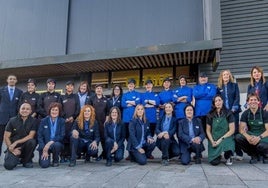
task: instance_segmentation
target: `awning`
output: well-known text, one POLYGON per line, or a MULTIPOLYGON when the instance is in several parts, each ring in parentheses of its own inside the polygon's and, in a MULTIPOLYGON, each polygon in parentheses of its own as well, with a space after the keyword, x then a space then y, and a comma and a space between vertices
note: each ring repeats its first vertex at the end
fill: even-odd
POLYGON ((5 80, 8 74, 15 74, 20 80, 29 78, 54 77, 58 77, 62 75, 73 75, 90 72, 100 72, 113 71, 137 69, 147 69, 160 67, 183 66, 193 64, 208 63, 215 62, 216 52, 220 50, 222 46, 221 39, 217 40, 201 41, 164 45, 158 45, 145 47, 141 47, 133 49, 118 49, 102 52, 94 52, 82 54, 74 54, 61 56, 45 57, 26 59, 21 59, 9 61, 0 61, 0 79, 5 80))

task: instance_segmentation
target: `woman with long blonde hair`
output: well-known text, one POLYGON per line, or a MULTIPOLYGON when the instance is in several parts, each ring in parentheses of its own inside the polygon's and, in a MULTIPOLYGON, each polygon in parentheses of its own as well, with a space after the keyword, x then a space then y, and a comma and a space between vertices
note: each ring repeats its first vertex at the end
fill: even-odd
MULTIPOLYGON (((218 83, 217 94, 218 94, 222 97, 224 104, 225 107, 233 113, 235 120, 235 135, 239 133, 239 113, 241 112, 240 103, 240 93, 239 89, 238 84, 234 82, 234 79, 232 73, 231 74, 230 70, 222 70, 220 74, 218 79, 218 83)), ((242 160, 243 158, 243 153, 241 149, 237 146, 235 147, 236 159, 238 160, 242 160)))
POLYGON ((100 139, 99 129, 98 124, 95 118, 95 112, 94 108, 90 105, 84 105, 80 112, 79 117, 78 115, 77 121, 74 122, 71 139, 71 158, 69 166, 73 168, 76 164, 77 153, 82 153, 80 152, 85 151, 86 155, 85 162, 90 162, 90 157, 95 156, 98 154, 98 146, 100 139))
POLYGON ((145 165, 147 162, 147 158, 151 158, 152 154, 152 150, 153 151, 155 147, 155 143, 154 138, 150 136, 150 130, 149 123, 146 119, 144 106, 140 104, 136 106, 133 117, 129 124, 129 138, 127 148, 130 153, 131 159, 131 160, 136 162, 141 165, 145 165))

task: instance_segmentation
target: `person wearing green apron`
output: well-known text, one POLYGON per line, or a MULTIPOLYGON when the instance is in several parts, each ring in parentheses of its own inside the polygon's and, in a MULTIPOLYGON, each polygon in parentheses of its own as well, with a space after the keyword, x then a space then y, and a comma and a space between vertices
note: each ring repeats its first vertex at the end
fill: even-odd
POLYGON ((251 156, 250 163, 253 164, 257 163, 258 159, 258 157, 262 157, 263 163, 268 163, 268 113, 259 107, 260 99, 257 95, 253 93, 254 94, 249 94, 247 98, 247 101, 249 108, 248 110, 244 111, 241 117, 240 122, 240 134, 237 135, 235 139, 237 143, 242 149, 242 150, 250 156, 251 156))
POLYGON ((206 120, 207 122, 206 130, 208 138, 208 159, 209 163, 213 165, 217 165, 221 163, 221 155, 223 151, 224 153, 224 157, 226 160, 226 165, 232 165, 233 161, 233 153, 235 148, 235 144, 234 137, 233 135, 235 130, 234 117, 231 111, 227 110, 223 103, 223 99, 220 95, 216 95, 213 100, 213 105, 212 109, 207 116, 206 120))

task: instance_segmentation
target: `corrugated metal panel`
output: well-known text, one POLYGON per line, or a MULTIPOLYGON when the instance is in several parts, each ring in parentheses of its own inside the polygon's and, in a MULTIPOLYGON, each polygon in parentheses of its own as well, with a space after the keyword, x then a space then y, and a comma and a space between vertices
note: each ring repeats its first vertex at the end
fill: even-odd
MULTIPOLYGON (((257 65, 262 67, 266 73, 268 70, 268 1, 260 0, 259 1, 253 0, 221 0, 221 13, 223 46, 221 56, 221 61, 219 66, 216 72, 210 75, 210 81, 216 83, 220 71, 226 69, 230 69, 234 75, 249 75, 250 70, 253 65, 257 65)), ((201 70, 210 70, 210 66, 199 65, 201 70)))

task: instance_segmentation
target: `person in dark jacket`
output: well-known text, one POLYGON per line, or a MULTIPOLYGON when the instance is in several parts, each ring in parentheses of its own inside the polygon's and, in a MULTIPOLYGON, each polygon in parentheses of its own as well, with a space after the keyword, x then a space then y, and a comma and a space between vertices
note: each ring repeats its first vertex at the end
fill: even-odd
POLYGON ((265 78, 264 76, 263 69, 262 68, 258 66, 253 66, 250 73, 251 75, 250 83, 248 86, 247 93, 248 95, 254 93, 260 98, 260 100, 259 107, 265 110, 266 111, 268 111, 268 82, 265 82, 265 78))
POLYGON ((40 95, 34 91, 36 91, 36 82, 35 80, 30 78, 27 82, 27 91, 22 94, 19 101, 19 106, 26 102, 30 104, 31 106, 32 112, 31 116, 35 118, 39 117, 38 116, 37 111, 37 103, 39 99, 40 95))
POLYGON ((177 129, 177 123, 176 118, 173 114, 173 106, 171 102, 169 102, 164 105, 164 113, 163 117, 158 120, 156 128, 156 132, 157 138, 156 145, 162 152, 162 165, 166 166, 169 164, 168 160, 176 156, 179 156, 180 152, 179 145, 175 138, 175 136, 177 129))
POLYGON ((124 155, 124 151, 125 131, 125 127, 122 121, 121 120, 121 113, 119 108, 115 106, 110 109, 110 111, 108 121, 106 122, 104 127, 105 127, 104 133, 107 158, 106 166, 111 166, 112 164, 112 155, 115 156, 113 157, 115 162, 118 162, 123 159, 124 155))
MULTIPOLYGON (((240 94, 238 84, 234 82, 234 79, 230 71, 231 70, 222 70, 220 74, 218 80, 217 94, 221 95, 222 99, 223 97, 225 107, 233 113, 235 120, 235 135, 239 133, 239 113, 241 112, 240 103, 240 94)), ((243 153, 242 151, 236 143, 235 149, 236 157, 237 160, 243 160, 243 153)))
POLYGON ((109 98, 108 102, 109 110, 109 112, 111 108, 115 106, 119 108, 121 112, 122 115, 122 108, 121 103, 122 99, 123 91, 121 86, 116 84, 116 86, 115 84, 112 90, 111 98, 109 98))
POLYGON ((24 168, 32 168, 33 166, 31 159, 36 146, 36 139, 34 139, 36 132, 37 124, 37 120, 31 117, 31 105, 28 103, 23 103, 20 107, 18 115, 10 119, 6 127, 4 138, 7 149, 5 158, 4 163, 4 167, 9 170, 13 169, 18 165, 19 157, 24 168), (9 157, 13 155, 13 158, 9 157))
POLYGON ((14 75, 9 75, 7 78, 7 86, 2 87, 0 90, 0 155, 1 157, 2 149, 2 145, 4 133, 6 125, 11 117, 13 117, 17 115, 18 111, 19 100, 21 95, 23 92, 15 86, 17 82, 17 77, 14 75))
MULTIPOLYGON (((61 96, 59 93, 55 92, 55 89, 56 83, 55 79, 49 78, 46 83, 47 83, 47 92, 41 94, 38 101, 37 106, 38 109, 37 110, 40 117, 41 118, 45 118, 48 114, 49 116, 49 108, 51 103, 53 102, 57 102, 61 104, 62 104, 62 101, 61 96)), ((60 116, 62 115, 61 113, 60 116)))
POLYGON ((69 166, 73 168, 76 164, 77 154, 79 154, 84 151, 86 155, 85 162, 90 162, 90 157, 94 157, 97 155, 98 151, 98 146, 100 139, 99 128, 97 120, 95 118, 95 112, 94 108, 90 105, 84 105, 80 111, 79 115, 77 119, 74 123, 71 138, 70 137, 71 143, 71 158, 69 166))
POLYGON ((87 81, 82 81, 79 86, 78 89, 77 96, 78 94, 79 99, 80 109, 82 109, 82 107, 86 104, 88 104, 89 98, 93 96, 95 94, 94 91, 91 90, 87 81))
POLYGON ((145 165, 147 162, 147 158, 150 158, 155 147, 155 142, 153 137, 151 137, 150 132, 149 123, 146 119, 144 106, 140 104, 138 104, 135 109, 133 117, 129 124, 129 138, 128 142, 127 149, 130 152, 131 160, 136 162, 141 165, 145 165))
POLYGON ((41 120, 41 121, 38 132, 38 140, 39 148, 38 146, 39 156, 39 163, 42 168, 46 168, 50 166, 50 164, 54 167, 60 166, 59 165, 59 156, 61 152, 63 149, 63 141, 65 134, 65 119, 63 119, 60 115, 62 110, 62 106, 61 104, 56 102, 52 102, 49 107, 48 112, 49 115, 41 120), (52 152, 53 158, 52 165, 50 159, 50 157, 52 152))
POLYGON ((73 123, 79 114, 80 110, 79 99, 77 95, 73 93, 74 89, 74 82, 72 81, 67 81, 66 84, 66 91, 65 95, 62 96, 63 110, 63 117, 65 120, 65 132, 64 145, 64 149, 62 153, 61 154, 61 158, 60 162, 62 163, 64 162, 68 162, 70 158, 71 154, 70 147, 70 139, 73 123))
POLYGON ((190 104, 189 104, 184 107, 185 118, 179 121, 179 125, 178 134, 181 152, 181 162, 183 165, 187 165, 190 163, 191 159, 191 154, 193 151, 196 155, 195 156, 195 163, 200 165, 201 161, 201 154, 205 149, 203 143, 204 138, 205 140, 205 135, 202 124, 201 120, 198 118, 194 117, 194 107, 190 104))

